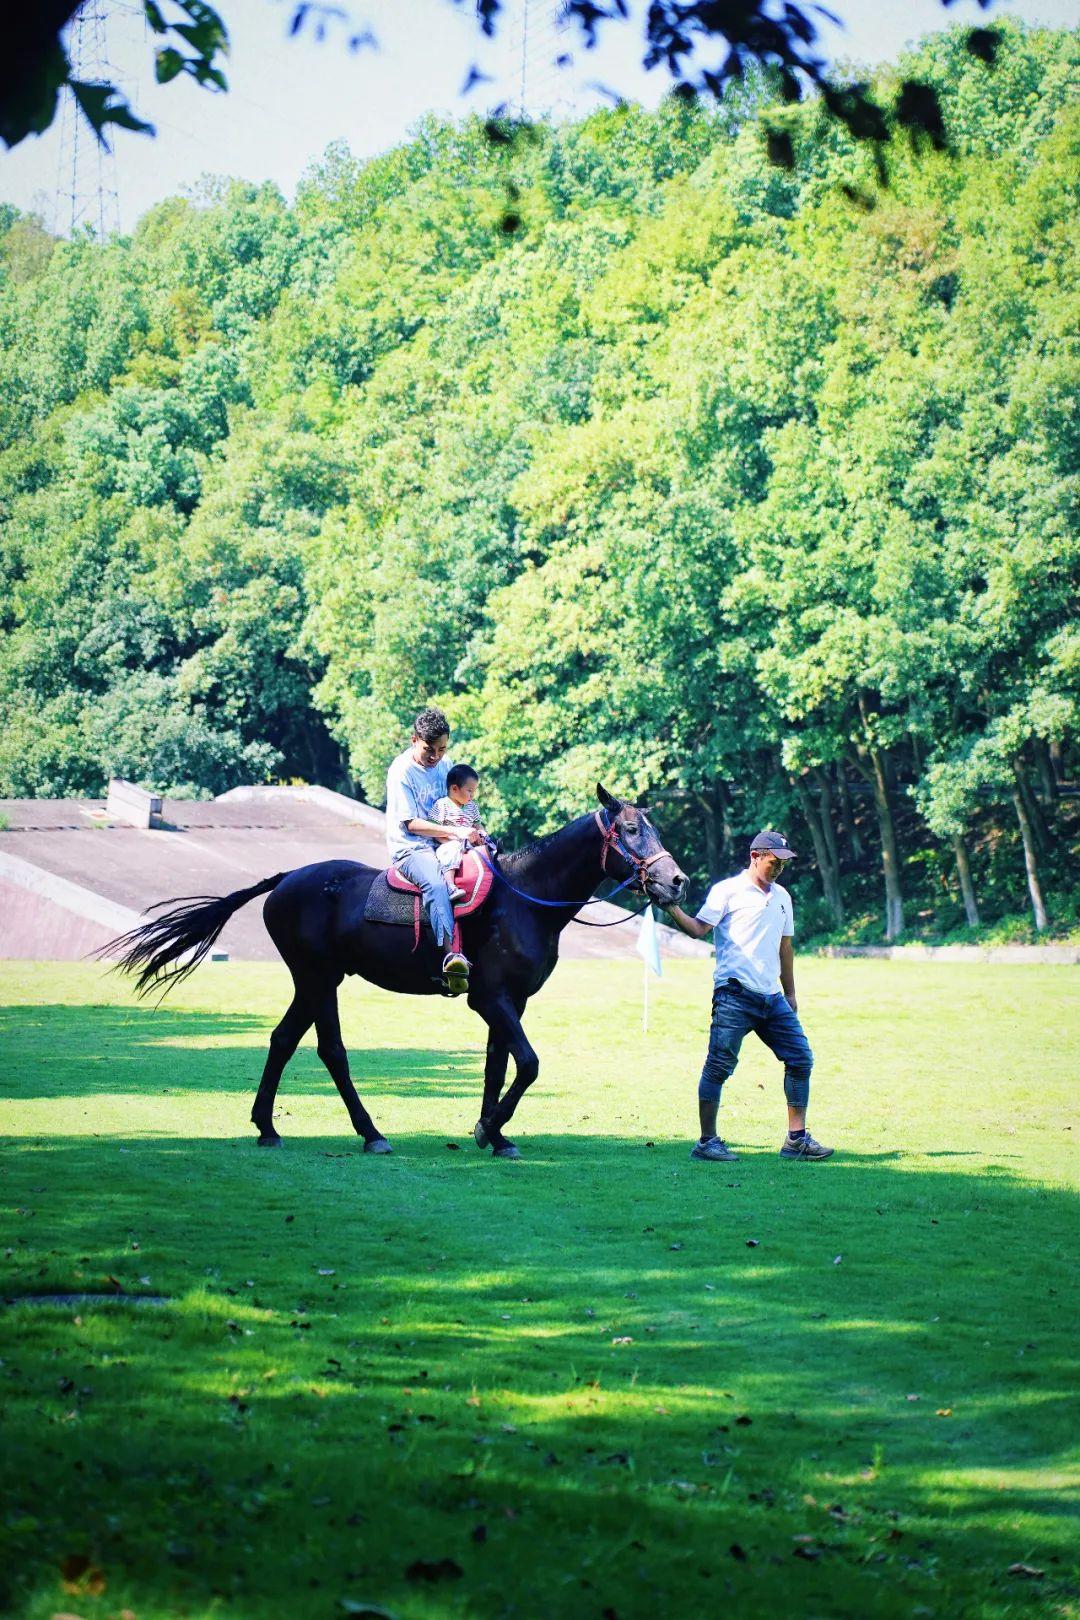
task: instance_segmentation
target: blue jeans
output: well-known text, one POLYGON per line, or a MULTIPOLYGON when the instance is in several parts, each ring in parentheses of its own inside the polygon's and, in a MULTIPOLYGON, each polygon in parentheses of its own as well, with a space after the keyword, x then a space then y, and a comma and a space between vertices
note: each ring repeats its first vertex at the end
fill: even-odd
POLYGON ((782 993, 763 995, 746 989, 734 978, 714 987, 708 1052, 699 1083, 699 1098, 704 1101, 718 1102, 723 1083, 736 1068, 742 1040, 752 1030, 784 1065, 784 1089, 788 1105, 804 1109, 808 1102, 813 1055, 798 1018, 782 993))
POLYGON ((443 871, 433 846, 419 845, 395 857, 394 863, 408 880, 418 885, 436 940, 440 947, 451 948, 454 927, 453 908, 443 871))

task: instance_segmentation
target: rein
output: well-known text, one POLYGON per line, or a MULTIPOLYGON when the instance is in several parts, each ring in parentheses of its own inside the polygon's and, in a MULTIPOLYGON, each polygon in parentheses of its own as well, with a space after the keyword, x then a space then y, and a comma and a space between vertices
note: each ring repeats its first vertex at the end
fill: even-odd
MULTIPOLYGON (((513 893, 532 905, 546 908, 581 907, 612 899, 620 892, 628 888, 640 886, 640 892, 644 892, 644 879, 649 866, 669 853, 663 849, 646 858, 636 856, 623 846, 615 822, 606 820, 606 812, 596 811, 593 816, 602 835, 601 870, 606 874, 606 865, 609 852, 614 851, 621 855, 631 868, 631 874, 617 886, 610 895, 579 900, 546 900, 529 894, 513 885, 485 853, 480 858, 498 880, 513 893)), ((625 916, 608 923, 591 922, 586 919, 571 918, 570 921, 593 927, 613 927, 642 913, 628 911, 625 916)))

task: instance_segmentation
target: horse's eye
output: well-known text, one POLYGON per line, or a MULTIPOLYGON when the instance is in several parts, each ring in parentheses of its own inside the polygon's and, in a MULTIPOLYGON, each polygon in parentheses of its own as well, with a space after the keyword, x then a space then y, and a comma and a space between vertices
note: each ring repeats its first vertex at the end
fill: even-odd
POLYGON ((637 823, 626 823, 624 826, 624 830, 628 836, 634 836, 639 832, 639 827, 637 823))

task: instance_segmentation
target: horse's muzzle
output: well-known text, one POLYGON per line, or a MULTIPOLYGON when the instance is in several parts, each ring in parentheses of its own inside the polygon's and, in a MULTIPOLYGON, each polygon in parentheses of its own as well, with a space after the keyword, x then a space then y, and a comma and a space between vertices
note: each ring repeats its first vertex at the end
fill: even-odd
POLYGON ((649 899, 662 907, 677 903, 684 895, 688 881, 685 875, 678 867, 673 858, 667 857, 651 866, 645 879, 644 888, 649 899))

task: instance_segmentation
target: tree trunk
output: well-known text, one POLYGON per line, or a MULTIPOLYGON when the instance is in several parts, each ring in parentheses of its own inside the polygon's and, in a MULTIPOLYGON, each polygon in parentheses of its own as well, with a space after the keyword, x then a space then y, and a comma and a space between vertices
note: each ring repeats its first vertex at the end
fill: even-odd
POLYGON ((819 786, 821 809, 821 822, 831 866, 839 884, 840 864, 833 815, 833 805, 832 786, 827 768, 815 767, 811 773, 819 786))
POLYGON ((720 860, 724 868, 734 863, 733 858, 736 842, 730 819, 731 797, 723 780, 718 780, 716 784, 716 801, 719 807, 720 833, 720 860))
POLYGON ((824 810, 819 811, 804 780, 792 776, 791 781, 798 797, 803 815, 809 829, 813 845, 824 897, 836 926, 841 927, 844 921, 843 903, 839 887, 838 873, 830 855, 823 825, 824 819, 824 810))
POLYGON ((857 863, 862 861, 864 853, 863 844, 854 819, 849 788, 844 763, 839 762, 837 772, 842 821, 853 859, 857 863))
POLYGON ((871 731, 865 697, 859 693, 859 708, 867 738, 866 747, 859 752, 867 759, 867 773, 872 789, 881 842, 881 853, 885 892, 885 937, 890 943, 899 938, 904 931, 904 921, 899 859, 889 793, 887 759, 882 750, 871 742, 871 731))
POLYGON ((705 859, 709 881, 715 882, 720 870, 720 846, 718 834, 718 822, 713 793, 704 792, 697 795, 697 801, 703 813, 703 826, 705 846, 705 859))
POLYGON ((1049 809, 1054 810, 1057 798, 1057 785, 1049 749, 1046 743, 1037 737, 1034 742, 1035 757, 1039 773, 1042 795, 1049 809))
POLYGON ((952 841, 967 923, 974 928, 979 926, 980 920, 967 850, 964 840, 960 835, 955 835, 952 841))
POLYGON ((872 773, 871 781, 882 844, 882 864, 886 897, 886 941, 893 942, 902 935, 904 928, 903 904, 900 877, 900 865, 884 764, 880 750, 875 748, 870 750, 872 773))
POLYGON ((1045 931, 1049 922, 1039 879, 1036 844, 1022 789, 1023 773, 1019 761, 1014 761, 1013 766, 1016 784, 1012 795, 1022 838, 1028 887, 1037 931, 1045 931))
POLYGON ((1022 758, 1018 757, 1014 762, 1014 772, 1030 825, 1037 851, 1043 855, 1047 854, 1051 846, 1050 832, 1040 806, 1029 781, 1027 770, 1022 758))

